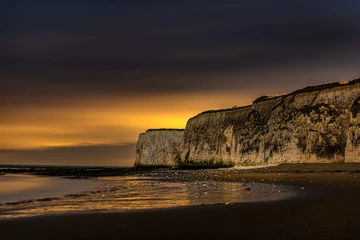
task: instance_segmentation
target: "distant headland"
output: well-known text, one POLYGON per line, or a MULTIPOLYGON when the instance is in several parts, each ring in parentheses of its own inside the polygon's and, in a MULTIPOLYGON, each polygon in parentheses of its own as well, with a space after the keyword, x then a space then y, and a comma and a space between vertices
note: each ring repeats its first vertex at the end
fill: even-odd
POLYGON ((264 96, 257 99, 249 106, 205 111, 188 120, 185 129, 151 129, 140 135, 137 144, 135 166, 173 166, 190 164, 228 166, 236 164, 243 165, 257 165, 283 163, 331 163, 360 162, 360 109, 360 78, 349 82, 338 82, 315 86, 310 86, 285 95, 264 96))

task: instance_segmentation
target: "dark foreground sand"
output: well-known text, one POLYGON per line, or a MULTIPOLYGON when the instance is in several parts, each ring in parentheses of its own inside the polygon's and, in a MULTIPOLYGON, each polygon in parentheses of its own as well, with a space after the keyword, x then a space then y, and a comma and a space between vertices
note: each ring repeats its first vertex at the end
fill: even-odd
POLYGON ((280 201, 224 205, 201 206, 181 208, 120 213, 89 213, 54 216, 48 216, 6 220, 0 220, 0 240, 21 239, 74 239, 79 240, 102 239, 267 239, 360 239, 360 164, 334 164, 320 165, 286 165, 265 169, 228 172, 224 172, 223 178, 230 178, 240 180, 244 178, 249 181, 273 182, 291 185, 303 192, 302 197, 280 201))

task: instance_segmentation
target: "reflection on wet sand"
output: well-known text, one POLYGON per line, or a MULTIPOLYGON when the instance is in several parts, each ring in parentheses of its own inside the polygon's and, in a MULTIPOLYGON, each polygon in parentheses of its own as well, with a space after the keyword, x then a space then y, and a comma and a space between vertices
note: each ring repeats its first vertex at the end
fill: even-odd
POLYGON ((123 211, 156 208, 164 208, 181 206, 209 204, 227 204, 240 202, 263 201, 286 198, 292 196, 293 192, 289 187, 258 183, 229 182, 213 181, 170 181, 159 178, 135 176, 122 176, 120 177, 102 177, 98 179, 101 184, 94 190, 88 191, 84 191, 78 194, 69 194, 59 198, 43 198, 32 201, 9 203, 0 206, 0 217, 7 218, 42 215, 47 214, 57 214, 73 212, 92 211, 123 211))

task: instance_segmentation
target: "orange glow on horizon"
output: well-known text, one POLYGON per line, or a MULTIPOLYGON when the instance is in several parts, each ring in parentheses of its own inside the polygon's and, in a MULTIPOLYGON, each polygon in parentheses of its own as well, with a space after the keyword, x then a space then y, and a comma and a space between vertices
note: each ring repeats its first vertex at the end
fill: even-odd
POLYGON ((143 98, 132 97, 113 99, 97 99, 93 105, 94 99, 89 99, 88 104, 83 100, 69 104, 59 105, 31 106, 11 108, 5 120, 0 119, 0 140, 0 149, 19 149, 51 147, 108 144, 123 144, 136 142, 139 134, 150 128, 185 128, 188 119, 203 111, 211 109, 232 107, 234 105, 240 105, 237 94, 216 95, 212 94, 202 95, 177 95, 152 97, 147 95, 143 98))

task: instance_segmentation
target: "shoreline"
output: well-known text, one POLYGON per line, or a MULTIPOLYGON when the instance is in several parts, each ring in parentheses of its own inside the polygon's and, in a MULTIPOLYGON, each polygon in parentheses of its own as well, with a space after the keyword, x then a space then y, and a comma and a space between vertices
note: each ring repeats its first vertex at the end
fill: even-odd
POLYGON ((200 206, 191 206, 161 209, 154 209, 126 212, 110 212, 82 213, 0 220, 0 231, 3 240, 23 239, 33 235, 37 239, 100 239, 104 238, 115 239, 217 239, 248 238, 285 239, 352 239, 360 233, 360 165, 316 165, 312 166, 300 165, 280 166, 263 169, 242 170, 240 171, 228 170, 216 178, 226 180, 239 181, 241 180, 291 185, 295 188, 304 188, 304 197, 300 197, 273 201, 230 204, 220 204, 200 206))

